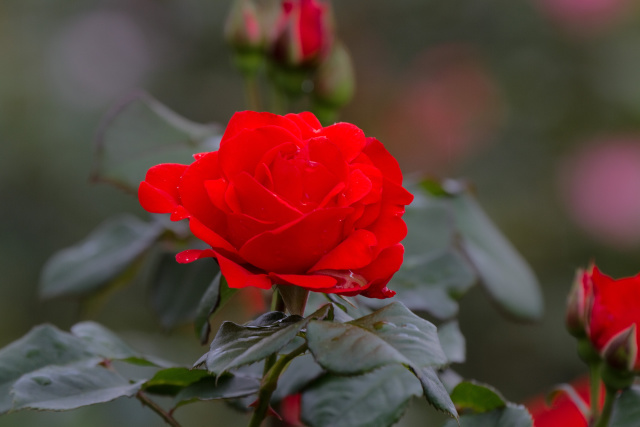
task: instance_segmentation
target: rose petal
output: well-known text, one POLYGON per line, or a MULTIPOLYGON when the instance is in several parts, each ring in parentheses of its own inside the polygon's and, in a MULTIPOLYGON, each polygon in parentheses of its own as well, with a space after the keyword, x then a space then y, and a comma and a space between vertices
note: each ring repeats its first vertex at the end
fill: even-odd
POLYGON ((382 199, 387 203, 395 204, 404 206, 409 205, 413 201, 414 197, 411 193, 401 186, 385 178, 383 182, 382 199))
POLYGON ((272 222, 260 221, 247 215, 239 213, 232 213, 227 216, 227 232, 229 236, 229 240, 233 245, 235 247, 240 248, 250 239, 266 231, 272 230, 278 227, 279 225, 272 222))
POLYGON ((349 173, 349 168, 344 156, 340 148, 326 137, 317 137, 309 140, 307 146, 309 160, 322 164, 341 181, 347 181, 349 173))
POLYGON ((313 290, 324 288, 331 288, 337 283, 337 279, 324 275, 298 275, 282 274, 270 273, 269 275, 275 283, 280 284, 298 286, 306 289, 313 290))
POLYGON ((320 259, 308 272, 320 270, 353 270, 364 267, 371 263, 374 257, 377 240, 375 235, 369 231, 365 230, 357 230, 350 235, 341 243, 330 252, 320 259))
POLYGON ((225 257, 218 253, 216 253, 216 258, 218 261, 222 275, 224 276, 230 288, 242 288, 250 286, 265 289, 271 289, 272 283, 266 274, 258 273, 253 273, 235 262, 225 257))
POLYGON ((266 221, 282 225, 293 221, 303 214, 285 201, 261 185, 251 176, 244 171, 235 176, 234 181, 235 194, 237 198, 239 206, 239 211, 245 214, 261 221, 266 221))
POLYGON ((325 136, 334 144, 339 147, 343 154, 346 161, 350 162, 358 156, 365 146, 366 142, 366 139, 363 131, 355 125, 347 123, 337 123, 335 124, 321 129, 318 133, 319 136, 325 136))
POLYGON ((262 128, 240 131, 237 135, 230 139, 220 146, 219 154, 222 173, 229 179, 233 179, 237 173, 245 171, 253 175, 258 164, 266 152, 287 142, 291 142, 297 145, 301 143, 298 137, 285 129, 273 126, 262 127, 262 128))
POLYGON ((407 227, 404 221, 401 217, 404 212, 404 206, 388 205, 383 204, 381 207, 381 211, 379 216, 375 222, 367 227, 365 228, 374 233, 378 239, 379 248, 385 248, 400 242, 407 236, 407 227))
POLYGON ((366 154, 376 167, 381 170, 382 174, 388 179, 401 186, 403 179, 402 173, 397 161, 387 150, 381 142, 374 138, 366 138, 366 145, 362 151, 366 154))
POLYGON ((297 124, 301 132, 301 138, 306 140, 307 139, 317 136, 317 130, 323 127, 322 126, 315 116, 311 113, 307 112, 305 112, 298 114, 288 114, 284 116, 297 124))
POLYGON ((189 223, 191 232, 197 237, 202 240, 213 248, 219 251, 221 250, 233 254, 238 255, 237 249, 223 237, 208 227, 196 218, 192 217, 189 223))
POLYGON ((343 232, 342 221, 352 212, 352 208, 330 208, 314 211, 301 217, 296 221, 272 231, 268 231, 249 240, 240 250, 240 255, 249 263, 263 270, 276 273, 295 274, 304 273, 343 239, 343 232))
POLYGON ((229 139, 233 138, 242 131, 255 129, 267 126, 274 126, 283 128, 287 130, 298 137, 300 137, 300 129, 293 121, 286 117, 266 112, 243 111, 241 112, 236 112, 231 118, 226 128, 225 132, 221 141, 221 145, 229 139))
POLYGON ((204 181, 204 185, 210 200, 217 208, 226 213, 230 212, 230 209, 225 199, 225 195, 228 185, 226 179, 220 178, 221 179, 204 181))
POLYGON ((178 189, 181 177, 189 166, 180 164, 161 164, 152 167, 148 170, 145 177, 145 181, 152 186, 169 194, 179 204, 179 193, 178 189))
POLYGON ((362 199, 368 194, 370 193, 373 188, 373 182, 359 169, 355 169, 350 173, 347 187, 339 201, 339 206, 349 206, 362 199))
POLYGON ((203 250, 193 249, 189 249, 191 250, 186 250, 176 254, 176 261, 181 264, 190 263, 206 257, 215 257, 215 252, 210 249, 203 250))
POLYGON ((367 266, 355 272, 368 279, 371 283, 369 288, 362 292, 362 295, 371 298, 378 298, 380 299, 392 297, 396 293, 387 288, 386 285, 394 274, 399 270, 403 260, 404 248, 401 244, 396 244, 381 251, 377 258, 367 266))
POLYGON ((177 205, 176 199, 170 194, 151 185, 145 181, 142 181, 138 189, 138 198, 142 207, 147 211, 151 213, 170 213, 174 211, 177 205))
POLYGON ((195 217, 209 228, 217 229, 224 225, 224 214, 211 201, 208 193, 205 187, 205 181, 214 180, 221 178, 218 166, 218 152, 211 152, 201 158, 190 165, 185 171, 181 178, 179 190, 181 203, 191 216, 195 217))

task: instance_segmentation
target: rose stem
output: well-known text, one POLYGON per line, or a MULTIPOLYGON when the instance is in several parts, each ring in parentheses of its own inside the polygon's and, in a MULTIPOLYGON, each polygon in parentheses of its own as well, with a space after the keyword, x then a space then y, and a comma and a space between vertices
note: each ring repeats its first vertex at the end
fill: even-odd
POLYGON ((181 427, 177 420, 174 419, 173 416, 160 407, 157 403, 148 398, 141 390, 136 393, 136 398, 142 402, 142 404, 148 407, 155 412, 168 424, 173 427, 181 427))
POLYGON ((271 397, 277 386, 278 379, 282 372, 294 358, 305 352, 307 349, 307 344, 305 343, 290 353, 280 357, 263 378, 258 395, 257 405, 249 424, 248 427, 259 427, 266 416, 270 405, 271 397))
POLYGON ((257 79, 255 73, 250 74, 246 74, 244 79, 245 83, 245 91, 248 108, 249 110, 258 111, 260 110, 260 103, 259 88, 257 79))
POLYGON ((599 418, 600 408, 600 391, 601 387, 600 380, 600 362, 595 362, 589 363, 590 383, 590 405, 591 409, 592 419, 596 420, 599 418))
POLYGON ((605 402, 600 417, 596 423, 594 427, 607 427, 609 424, 609 420, 611 415, 614 402, 617 394, 617 390, 606 386, 605 402))

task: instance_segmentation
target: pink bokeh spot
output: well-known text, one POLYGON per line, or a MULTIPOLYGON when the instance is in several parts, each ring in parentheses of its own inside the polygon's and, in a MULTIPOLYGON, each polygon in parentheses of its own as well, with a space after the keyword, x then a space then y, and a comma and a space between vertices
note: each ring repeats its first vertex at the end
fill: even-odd
POLYGON ((571 216, 577 224, 594 237, 609 245, 620 248, 626 248, 640 244, 640 137, 636 138, 624 138, 604 140, 590 144, 569 158, 562 167, 560 179, 562 191, 562 198, 571 216))
POLYGON ((589 34, 598 33, 610 27, 619 21, 632 4, 632 0, 537 0, 537 2, 546 15, 566 30, 570 32, 582 34, 589 34))

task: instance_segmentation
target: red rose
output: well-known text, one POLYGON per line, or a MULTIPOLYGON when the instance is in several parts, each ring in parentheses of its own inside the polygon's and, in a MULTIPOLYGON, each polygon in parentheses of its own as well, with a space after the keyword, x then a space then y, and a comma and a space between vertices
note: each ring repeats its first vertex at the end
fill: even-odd
MULTIPOLYGON (((531 414, 534 427, 588 427, 588 422, 574 401, 565 395, 561 395, 555 398, 552 405, 548 406, 546 402, 546 396, 539 396, 526 403, 527 408, 531 414)), ((588 379, 586 378, 572 382, 572 386, 582 400, 586 407, 590 407, 590 388, 588 379)), ((605 399, 601 398, 600 406, 601 408, 605 399)))
POLYGON ((328 55, 333 42, 333 33, 332 22, 329 4, 321 1, 311 0, 283 0, 282 9, 276 25, 276 30, 273 38, 272 55, 275 60, 289 66, 309 65, 318 62, 328 55))
POLYGON ((638 344, 640 321, 640 274, 633 277, 615 280, 603 274, 594 266, 590 272, 592 291, 592 297, 588 298, 587 317, 588 321, 587 334, 594 347, 610 365, 616 368, 640 373, 640 359, 638 353, 638 344))
POLYGON ((414 197, 402 187, 402 174, 396 161, 378 140, 365 137, 363 131, 351 124, 339 123, 323 128, 312 113, 278 115, 247 111, 236 113, 230 120, 217 152, 197 154, 192 165, 162 164, 151 168, 139 188, 139 201, 146 210, 153 213, 170 213, 173 221, 189 218, 191 231, 212 247, 205 250, 189 250, 177 255, 178 262, 191 262, 204 257, 215 257, 230 287, 237 288, 252 286, 267 289, 274 284, 296 286, 313 291, 351 296, 359 294, 373 298, 387 298, 396 294, 385 286, 401 264, 404 250, 400 242, 408 232, 401 215, 414 197))

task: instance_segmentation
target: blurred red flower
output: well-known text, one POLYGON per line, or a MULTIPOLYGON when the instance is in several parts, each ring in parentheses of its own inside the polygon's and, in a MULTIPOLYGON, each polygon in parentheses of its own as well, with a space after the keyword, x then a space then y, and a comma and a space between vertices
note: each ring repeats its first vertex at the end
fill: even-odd
POLYGON ((327 56, 333 43, 333 27, 330 6, 327 2, 315 0, 283 0, 282 9, 279 17, 276 22, 275 32, 272 39, 271 55, 276 61, 288 66, 302 66, 316 64, 327 56))

